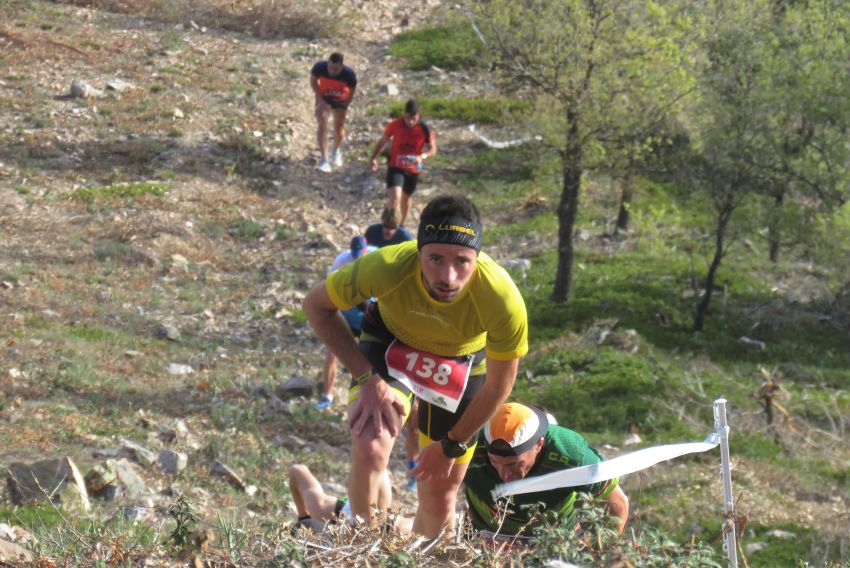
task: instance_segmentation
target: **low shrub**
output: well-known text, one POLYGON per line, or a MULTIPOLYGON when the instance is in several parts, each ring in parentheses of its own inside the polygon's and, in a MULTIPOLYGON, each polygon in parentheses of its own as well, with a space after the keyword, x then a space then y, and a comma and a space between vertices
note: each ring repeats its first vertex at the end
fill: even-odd
POLYGON ((398 35, 390 46, 388 54, 405 60, 407 68, 414 70, 424 70, 434 66, 449 70, 462 69, 477 65, 484 54, 483 46, 468 23, 458 20, 444 25, 409 31, 398 35))
MULTIPOLYGON (((439 118, 455 120, 466 123, 503 123, 509 121, 514 117, 528 111, 531 107, 529 103, 523 101, 507 99, 461 98, 432 98, 425 97, 417 99, 421 106, 421 113, 426 120, 432 118, 439 118)), ((391 117, 398 117, 403 115, 405 102, 390 104, 389 113, 391 117)))
POLYGON ((87 203, 128 199, 130 200, 140 198, 148 195, 159 197, 163 195, 172 188, 169 183, 158 182, 139 182, 135 183, 121 183, 104 186, 96 186, 76 189, 71 195, 71 198, 77 200, 87 203))

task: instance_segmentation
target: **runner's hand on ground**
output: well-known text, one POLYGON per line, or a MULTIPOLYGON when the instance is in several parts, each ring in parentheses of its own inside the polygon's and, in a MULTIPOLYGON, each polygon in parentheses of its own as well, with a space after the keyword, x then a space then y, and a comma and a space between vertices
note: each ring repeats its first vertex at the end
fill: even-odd
POLYGON ((379 376, 373 375, 368 381, 361 386, 360 395, 351 412, 348 421, 349 427, 356 435, 360 435, 368 424, 370 420, 374 421, 375 432, 377 436, 381 435, 385 425, 393 438, 399 434, 400 417, 404 411, 403 406, 389 387, 379 376))
POLYGON ((421 449, 417 458, 417 465, 411 470, 411 474, 419 481, 425 481, 431 479, 444 479, 449 477, 455 460, 446 456, 443 452, 442 445, 438 442, 434 442, 421 449))

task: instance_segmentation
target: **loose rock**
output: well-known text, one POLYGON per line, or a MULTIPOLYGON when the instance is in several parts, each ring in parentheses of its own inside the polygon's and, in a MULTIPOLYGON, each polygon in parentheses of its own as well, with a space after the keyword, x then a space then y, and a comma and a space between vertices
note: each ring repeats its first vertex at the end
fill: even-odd
POLYGON ((398 96, 400 92, 399 87, 395 84, 390 83, 381 86, 379 92, 388 96, 398 96))
POLYGON ((79 80, 75 80, 71 82, 70 91, 70 95, 74 98, 100 98, 104 96, 104 93, 100 90, 93 87, 84 81, 79 80))
POLYGON ((107 80, 106 84, 106 88, 118 92, 124 92, 128 90, 136 88, 135 86, 118 78, 107 80))
POLYGON ((159 465, 167 474, 175 475, 186 468, 188 461, 188 457, 185 453, 168 450, 161 450, 159 456, 159 465))
POLYGON ((0 540, 0 562, 5 566, 7 562, 13 566, 25 563, 28 565, 34 560, 31 553, 22 547, 14 543, 3 540, 0 540))
POLYGON ((81 507, 85 512, 91 509, 83 477, 75 463, 68 457, 45 460, 31 464, 13 463, 8 467, 7 485, 12 503, 21 504, 31 501, 45 500, 58 501, 64 506, 70 508, 81 507))
POLYGON ((159 338, 169 339, 170 340, 175 341, 179 340, 181 336, 180 331, 176 327, 168 325, 163 324, 158 327, 156 331, 156 336, 159 338))
POLYGON ((310 397, 315 393, 316 387, 316 383, 312 380, 303 376, 294 376, 281 384, 277 389, 277 396, 284 400, 298 396, 310 397))
POLYGON ((139 463, 148 467, 151 466, 157 462, 157 456, 153 451, 149 450, 138 444, 132 441, 121 438, 122 448, 126 451, 139 463))
MULTIPOLYGON (((212 463, 212 471, 217 474, 222 475, 226 480, 230 484, 241 491, 247 492, 250 486, 246 486, 242 480, 234 471, 224 464, 217 460, 212 463)), ((253 491, 257 491, 255 487, 253 491)))
POLYGON ((189 365, 174 363, 169 364, 167 369, 169 374, 176 375, 185 375, 193 373, 194 371, 193 367, 189 365))

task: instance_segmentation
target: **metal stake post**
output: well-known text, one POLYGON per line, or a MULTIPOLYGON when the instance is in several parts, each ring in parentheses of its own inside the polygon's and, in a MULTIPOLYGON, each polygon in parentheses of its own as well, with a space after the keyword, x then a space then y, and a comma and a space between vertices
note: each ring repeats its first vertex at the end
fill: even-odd
POLYGON ((726 418, 726 400, 721 398, 715 401, 713 406, 716 431, 720 437, 721 463, 720 472, 724 487, 726 521, 723 526, 724 547, 727 555, 729 568, 737 568, 737 543, 736 522, 731 477, 731 466, 729 446, 729 428, 726 418))

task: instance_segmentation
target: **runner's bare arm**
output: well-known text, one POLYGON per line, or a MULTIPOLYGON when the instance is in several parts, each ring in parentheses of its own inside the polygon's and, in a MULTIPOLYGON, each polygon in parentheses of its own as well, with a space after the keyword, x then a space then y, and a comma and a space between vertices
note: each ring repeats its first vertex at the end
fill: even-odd
MULTIPOLYGON (((359 377, 371 371, 372 366, 359 350, 356 341, 347 324, 328 294, 323 281, 314 287, 303 300, 302 307, 311 326, 328 347, 355 377, 359 377)), ((373 374, 360 388, 360 397, 349 419, 349 425, 356 434, 361 433, 370 419, 374 419, 376 432, 379 436, 386 424, 393 436, 398 436, 398 429, 392 413, 403 413, 403 406, 380 377, 373 374)))
POLYGON ((431 132, 430 135, 430 139, 426 143, 427 151, 420 155, 420 159, 424 161, 425 158, 431 157, 437 154, 437 145, 435 133, 431 132))
POLYGON ((311 74, 310 84, 313 91, 318 101, 322 99, 319 86, 319 80, 318 76, 311 74))
POLYGON ((352 372, 354 376, 358 376, 371 369, 371 365, 365 357, 360 353, 356 341, 340 311, 332 301, 325 287, 325 282, 323 281, 313 288, 303 300, 302 307, 309 323, 316 333, 343 364, 352 372))
MULTIPOLYGON (((487 375, 485 383, 448 435, 452 440, 466 442, 476 434, 497 409, 509 396, 517 373, 519 358, 506 361, 500 361, 487 358, 487 375)), ((454 460, 445 456, 440 443, 431 443, 420 451, 416 467, 410 472, 419 480, 427 480, 433 478, 443 479, 450 475, 454 460)))
POLYGON ((505 402, 510 394, 518 371, 519 358, 508 360, 496 360, 488 357, 486 379, 483 386, 448 435, 452 440, 465 442, 477 434, 483 426, 492 416, 501 404, 505 402))
POLYGON ((372 153, 370 157, 370 166, 372 171, 377 171, 378 169, 377 158, 383 150, 389 140, 386 136, 382 135, 378 142, 376 144, 372 153))

